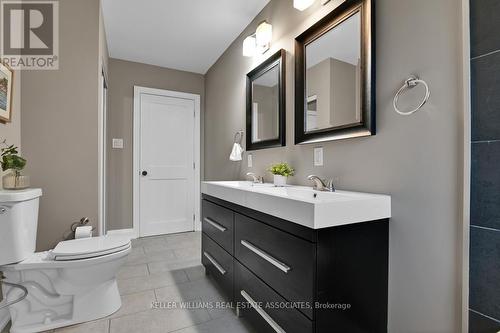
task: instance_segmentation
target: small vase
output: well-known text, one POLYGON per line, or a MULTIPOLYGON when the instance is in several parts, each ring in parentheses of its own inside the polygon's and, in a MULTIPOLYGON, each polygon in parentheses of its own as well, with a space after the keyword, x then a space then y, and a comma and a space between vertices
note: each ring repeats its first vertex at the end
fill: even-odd
POLYGON ((19 190, 28 188, 30 186, 29 177, 29 176, 19 174, 15 172, 10 172, 12 173, 7 174, 2 177, 2 183, 3 189, 8 190, 19 190))
POLYGON ((277 187, 282 187, 286 186, 287 178, 287 177, 280 175, 274 175, 274 185, 277 187))

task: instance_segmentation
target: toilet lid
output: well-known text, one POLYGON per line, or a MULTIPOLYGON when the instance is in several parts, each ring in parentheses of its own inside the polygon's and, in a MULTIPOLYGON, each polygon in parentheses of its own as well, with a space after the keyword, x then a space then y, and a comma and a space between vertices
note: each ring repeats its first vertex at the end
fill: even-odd
POLYGON ((74 260, 91 258, 118 252, 126 249, 130 247, 130 241, 129 237, 117 235, 113 235, 111 236, 103 236, 79 239, 64 241, 59 242, 55 248, 51 252, 51 256, 55 261, 74 260))

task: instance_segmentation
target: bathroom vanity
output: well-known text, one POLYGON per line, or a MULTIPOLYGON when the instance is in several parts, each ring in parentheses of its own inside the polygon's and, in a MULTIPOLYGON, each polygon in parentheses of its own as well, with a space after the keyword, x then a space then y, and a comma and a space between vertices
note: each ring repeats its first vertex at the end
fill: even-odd
POLYGON ((233 304, 238 315, 246 317, 259 332, 350 332, 387 332, 388 266, 388 221, 391 211, 390 196, 382 195, 340 191, 334 192, 319 192, 307 187, 295 186, 277 188, 270 184, 256 184, 240 181, 228 182, 202 182, 202 262, 208 272, 233 304))

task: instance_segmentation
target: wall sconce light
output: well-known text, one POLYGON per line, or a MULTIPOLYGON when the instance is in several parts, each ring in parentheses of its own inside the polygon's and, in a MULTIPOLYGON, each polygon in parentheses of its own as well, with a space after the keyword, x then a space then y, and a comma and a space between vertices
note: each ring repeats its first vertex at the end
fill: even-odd
POLYGON ((244 41, 243 42, 243 56, 248 57, 253 57, 256 53, 256 39, 254 35, 253 35, 246 37, 244 41))
POLYGON ((312 5, 315 1, 316 0, 293 0, 293 4, 294 8, 300 11, 302 11, 306 9, 312 5))
POLYGON ((243 55, 247 57, 251 57, 255 56, 258 52, 263 53, 269 49, 272 38, 272 25, 264 21, 258 25, 255 33, 245 38, 243 42, 243 55))
POLYGON ((257 26, 256 33, 256 42, 257 46, 262 48, 266 50, 269 49, 272 38, 272 25, 265 21, 261 23, 257 26))

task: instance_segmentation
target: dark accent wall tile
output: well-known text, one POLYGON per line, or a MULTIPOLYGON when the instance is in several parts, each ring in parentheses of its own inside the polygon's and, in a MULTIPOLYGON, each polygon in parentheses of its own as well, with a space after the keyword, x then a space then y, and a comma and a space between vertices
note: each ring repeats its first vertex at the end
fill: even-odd
POLYGON ((500 323, 494 321, 488 318, 474 312, 469 311, 469 333, 497 333, 500 329, 500 323))
MULTIPOLYGON (((472 60, 471 65, 471 79, 472 83, 471 87, 472 95, 472 141, 500 139, 500 52, 480 58, 472 60)), ((500 36, 500 32, 496 33, 500 36)), ((498 14, 500 18, 500 11, 498 14)))
POLYGON ((476 225, 500 230, 500 141, 494 142, 484 142, 472 144, 471 179, 471 204, 470 209, 471 216, 470 221, 471 225, 476 225))
POLYGON ((500 231, 491 230, 475 227, 470 227, 470 295, 469 306, 470 308, 490 317, 500 320, 500 231))
POLYGON ((471 42, 471 56, 473 57, 500 49, 500 35, 497 30, 500 26, 500 0, 470 0, 471 42))

